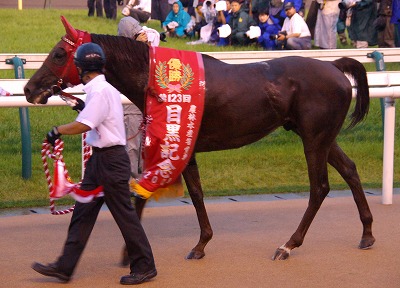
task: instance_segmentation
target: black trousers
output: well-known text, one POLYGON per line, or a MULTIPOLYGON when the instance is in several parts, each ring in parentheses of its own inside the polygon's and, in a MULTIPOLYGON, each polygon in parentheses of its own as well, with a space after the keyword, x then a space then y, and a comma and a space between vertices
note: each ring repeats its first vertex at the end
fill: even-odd
POLYGON ((130 176, 130 164, 128 156, 124 146, 114 146, 112 147, 98 150, 94 150, 93 154, 87 163, 84 178, 80 187, 85 190, 92 190, 101 185, 104 187, 104 197, 99 197, 89 203, 81 203, 77 202, 69 226, 67 239, 64 246, 63 252, 56 262, 58 269, 68 275, 72 275, 89 238, 102 205, 105 201, 122 234, 126 244, 130 261, 130 265, 131 273, 136 272, 146 272, 155 268, 152 251, 146 235, 131 201, 128 181, 130 176))
POLYGON ((106 18, 111 19, 116 19, 117 11, 117 1, 115 0, 104 0, 104 3, 103 3, 106 16, 106 18))
POLYGON ((96 9, 96 16, 99 17, 103 17, 103 5, 102 0, 89 0, 87 1, 88 11, 88 16, 94 16, 94 13, 96 9))
POLYGON ((131 9, 130 12, 130 16, 137 20, 138 22, 143 23, 147 22, 149 19, 151 15, 149 12, 144 11, 137 9, 131 9))
POLYGON ((166 0, 152 0, 151 17, 154 20, 160 20, 161 24, 165 20, 168 14, 171 10, 172 9, 172 5, 168 4, 168 1, 166 0))

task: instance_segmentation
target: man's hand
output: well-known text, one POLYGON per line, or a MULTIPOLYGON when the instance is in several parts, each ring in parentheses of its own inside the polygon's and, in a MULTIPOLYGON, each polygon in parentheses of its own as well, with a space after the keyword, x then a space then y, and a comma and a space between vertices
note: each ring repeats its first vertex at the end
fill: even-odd
POLYGON ((85 107, 85 102, 82 100, 78 98, 77 100, 76 98, 76 102, 77 102, 75 106, 72 107, 72 109, 78 112, 78 113, 82 111, 85 107))
POLYGON ((65 100, 64 100, 68 106, 72 107, 72 109, 78 112, 78 113, 82 111, 85 107, 85 102, 82 100, 78 98, 74 99, 70 98, 65 98, 65 100))
POLYGON ((55 141, 60 138, 61 134, 62 133, 59 133, 58 129, 55 125, 47 134, 46 137, 47 141, 54 147, 55 145, 55 141))
POLYGON ((148 42, 148 38, 146 33, 144 32, 139 33, 136 37, 136 41, 138 41, 146 43, 148 42))
POLYGON ((284 41, 286 37, 286 35, 279 33, 278 36, 277 40, 282 41, 284 41))

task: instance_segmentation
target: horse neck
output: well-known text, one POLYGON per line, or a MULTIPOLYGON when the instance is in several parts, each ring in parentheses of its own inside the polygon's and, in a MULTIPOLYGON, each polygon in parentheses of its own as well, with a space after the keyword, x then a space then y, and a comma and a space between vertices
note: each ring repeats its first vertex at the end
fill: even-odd
POLYGON ((146 44, 123 37, 104 35, 100 35, 92 34, 92 42, 100 45, 104 50, 106 57, 105 75, 108 82, 117 89, 131 101, 143 112, 144 106, 144 97, 148 82, 149 68, 149 52, 148 47, 146 44))

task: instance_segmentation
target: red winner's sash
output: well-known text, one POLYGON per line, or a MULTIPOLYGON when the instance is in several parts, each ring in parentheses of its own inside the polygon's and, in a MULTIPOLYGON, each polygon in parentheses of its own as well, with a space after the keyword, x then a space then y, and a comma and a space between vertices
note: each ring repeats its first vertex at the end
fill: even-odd
POLYGON ((150 47, 150 58, 149 87, 146 97, 146 105, 145 114, 146 124, 143 157, 144 161, 144 168, 143 177, 136 183, 132 185, 137 194, 144 198, 156 196, 157 189, 171 186, 180 180, 180 175, 185 168, 193 152, 201 122, 204 108, 205 83, 203 62, 201 54, 190 51, 181 51, 167 48, 155 47, 150 47))

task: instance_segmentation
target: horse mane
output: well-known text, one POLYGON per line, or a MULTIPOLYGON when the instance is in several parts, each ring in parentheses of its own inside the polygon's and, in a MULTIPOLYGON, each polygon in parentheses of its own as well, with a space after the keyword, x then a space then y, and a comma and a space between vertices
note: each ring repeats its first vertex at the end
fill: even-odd
POLYGON ((102 47, 104 51, 107 56, 107 68, 110 69, 118 67, 121 64, 126 65, 127 68, 137 70, 138 68, 142 69, 146 69, 148 66, 148 60, 149 54, 148 47, 145 43, 131 39, 126 37, 109 35, 95 34, 91 34, 92 42, 98 44, 102 47))
POLYGON ((106 56, 105 76, 109 82, 123 94, 139 107, 139 109, 143 109, 144 92, 148 84, 149 66, 149 47, 145 43, 121 36, 117 36, 97 34, 91 34, 92 42, 101 46, 106 56))

